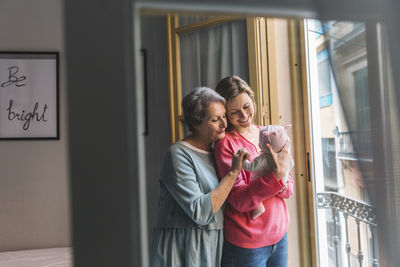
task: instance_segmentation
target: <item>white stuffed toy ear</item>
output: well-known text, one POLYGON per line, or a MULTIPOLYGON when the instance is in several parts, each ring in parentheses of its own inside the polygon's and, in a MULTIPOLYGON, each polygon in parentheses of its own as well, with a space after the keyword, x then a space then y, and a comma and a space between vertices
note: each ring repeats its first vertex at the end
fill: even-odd
POLYGON ((286 124, 284 127, 285 130, 287 130, 293 126, 290 124, 286 124))

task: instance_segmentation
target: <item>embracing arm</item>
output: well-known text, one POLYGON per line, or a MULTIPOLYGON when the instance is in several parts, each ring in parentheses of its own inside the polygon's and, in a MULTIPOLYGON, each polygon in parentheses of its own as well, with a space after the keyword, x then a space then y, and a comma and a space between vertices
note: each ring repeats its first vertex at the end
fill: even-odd
POLYGON ((214 214, 220 209, 227 198, 228 195, 239 173, 238 171, 229 171, 225 176, 220 182, 218 186, 213 190, 210 193, 211 200, 214 214))
POLYGON ((182 149, 176 149, 174 150, 169 150, 164 160, 163 173, 161 177, 161 181, 166 187, 168 191, 190 218, 196 223, 200 225, 207 225, 215 221, 214 215, 221 207, 225 201, 228 194, 242 167, 243 158, 249 153, 245 152, 235 153, 233 161, 233 166, 221 181, 218 186, 208 193, 203 193, 197 180, 202 178, 197 176, 194 169, 191 157, 182 149))
POLYGON ((232 160, 232 165, 230 169, 224 177, 220 181, 219 185, 214 189, 210 193, 214 213, 216 213, 221 207, 227 198, 230 191, 242 169, 243 164, 243 160, 249 156, 245 150, 240 150, 233 155, 232 160))

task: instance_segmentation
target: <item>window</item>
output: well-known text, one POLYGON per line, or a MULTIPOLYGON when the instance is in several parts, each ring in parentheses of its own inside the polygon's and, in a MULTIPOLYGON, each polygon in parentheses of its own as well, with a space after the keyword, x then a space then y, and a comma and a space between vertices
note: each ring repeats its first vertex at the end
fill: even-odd
POLYGON ((337 192, 338 190, 337 174, 336 165, 336 157, 335 138, 321 138, 322 149, 323 169, 324 185, 324 189, 327 191, 333 191, 337 192))
POLYGON ((251 18, 231 17, 187 16, 169 15, 168 19, 170 86, 170 109, 172 143, 180 139, 187 133, 181 123, 182 114, 180 105, 182 97, 195 87, 204 86, 214 88, 219 80, 229 75, 237 75, 247 81, 255 93, 256 105, 256 122, 260 124, 266 124, 278 119, 279 115, 277 111, 277 92, 270 90, 274 84, 269 78, 269 71, 273 70, 274 66, 268 59, 268 51, 273 49, 272 45, 267 43, 267 36, 273 36, 273 31, 268 32, 268 27, 272 24, 273 20, 257 17, 251 18))
POLYGON ((366 128, 366 130, 370 129, 370 107, 368 89, 368 75, 367 66, 353 72, 355 90, 356 92, 356 104, 357 112, 356 110, 357 118, 357 129, 361 130, 366 128))
POLYGON ((332 81, 330 65, 328 58, 328 53, 326 49, 325 49, 317 54, 318 64, 318 83, 320 99, 320 108, 332 105, 333 97, 332 99, 332 94, 331 81, 332 81))
POLYGON ((333 21, 323 22, 313 20, 306 20, 305 25, 308 88, 307 95, 309 104, 304 108, 309 110, 310 128, 311 169, 313 173, 312 190, 315 206, 313 212, 316 216, 317 250, 318 265, 323 266, 354 266, 363 262, 370 266, 379 258, 376 247, 377 241, 373 208, 367 201, 362 176, 361 167, 365 170, 372 167, 372 158, 370 150, 364 148, 371 148, 370 121, 370 110, 368 86, 367 53, 364 24, 360 23, 333 21))

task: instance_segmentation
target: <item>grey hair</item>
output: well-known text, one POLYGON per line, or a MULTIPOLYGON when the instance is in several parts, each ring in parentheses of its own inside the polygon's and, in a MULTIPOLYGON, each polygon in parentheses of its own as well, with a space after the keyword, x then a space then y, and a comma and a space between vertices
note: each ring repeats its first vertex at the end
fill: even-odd
POLYGON ((188 94, 184 97, 182 101, 183 119, 184 123, 187 125, 190 132, 194 132, 194 127, 201 124, 206 114, 206 110, 209 105, 213 102, 219 102, 224 105, 226 104, 226 100, 214 90, 207 87, 199 87, 194 89, 188 94))

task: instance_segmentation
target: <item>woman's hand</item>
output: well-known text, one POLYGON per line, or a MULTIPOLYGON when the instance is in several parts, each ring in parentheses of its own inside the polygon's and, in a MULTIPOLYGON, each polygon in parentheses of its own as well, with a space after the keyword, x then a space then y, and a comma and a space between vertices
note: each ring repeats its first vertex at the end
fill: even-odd
POLYGON ((236 175, 242 170, 243 166, 243 160, 248 159, 250 156, 248 152, 245 148, 243 148, 234 153, 232 159, 232 163, 230 171, 234 173, 238 173, 236 175))
POLYGON ((289 168, 291 160, 291 151, 290 153, 291 143, 289 139, 283 148, 280 152, 274 152, 270 144, 266 144, 275 162, 276 166, 276 168, 274 172, 275 176, 279 179, 283 178, 287 172, 289 168))
POLYGON ((243 148, 234 153, 232 159, 232 163, 230 171, 224 176, 218 186, 211 191, 210 194, 214 214, 219 210, 227 198, 230 191, 239 174, 242 169, 243 164, 243 160, 249 158, 249 152, 244 148, 243 148))

